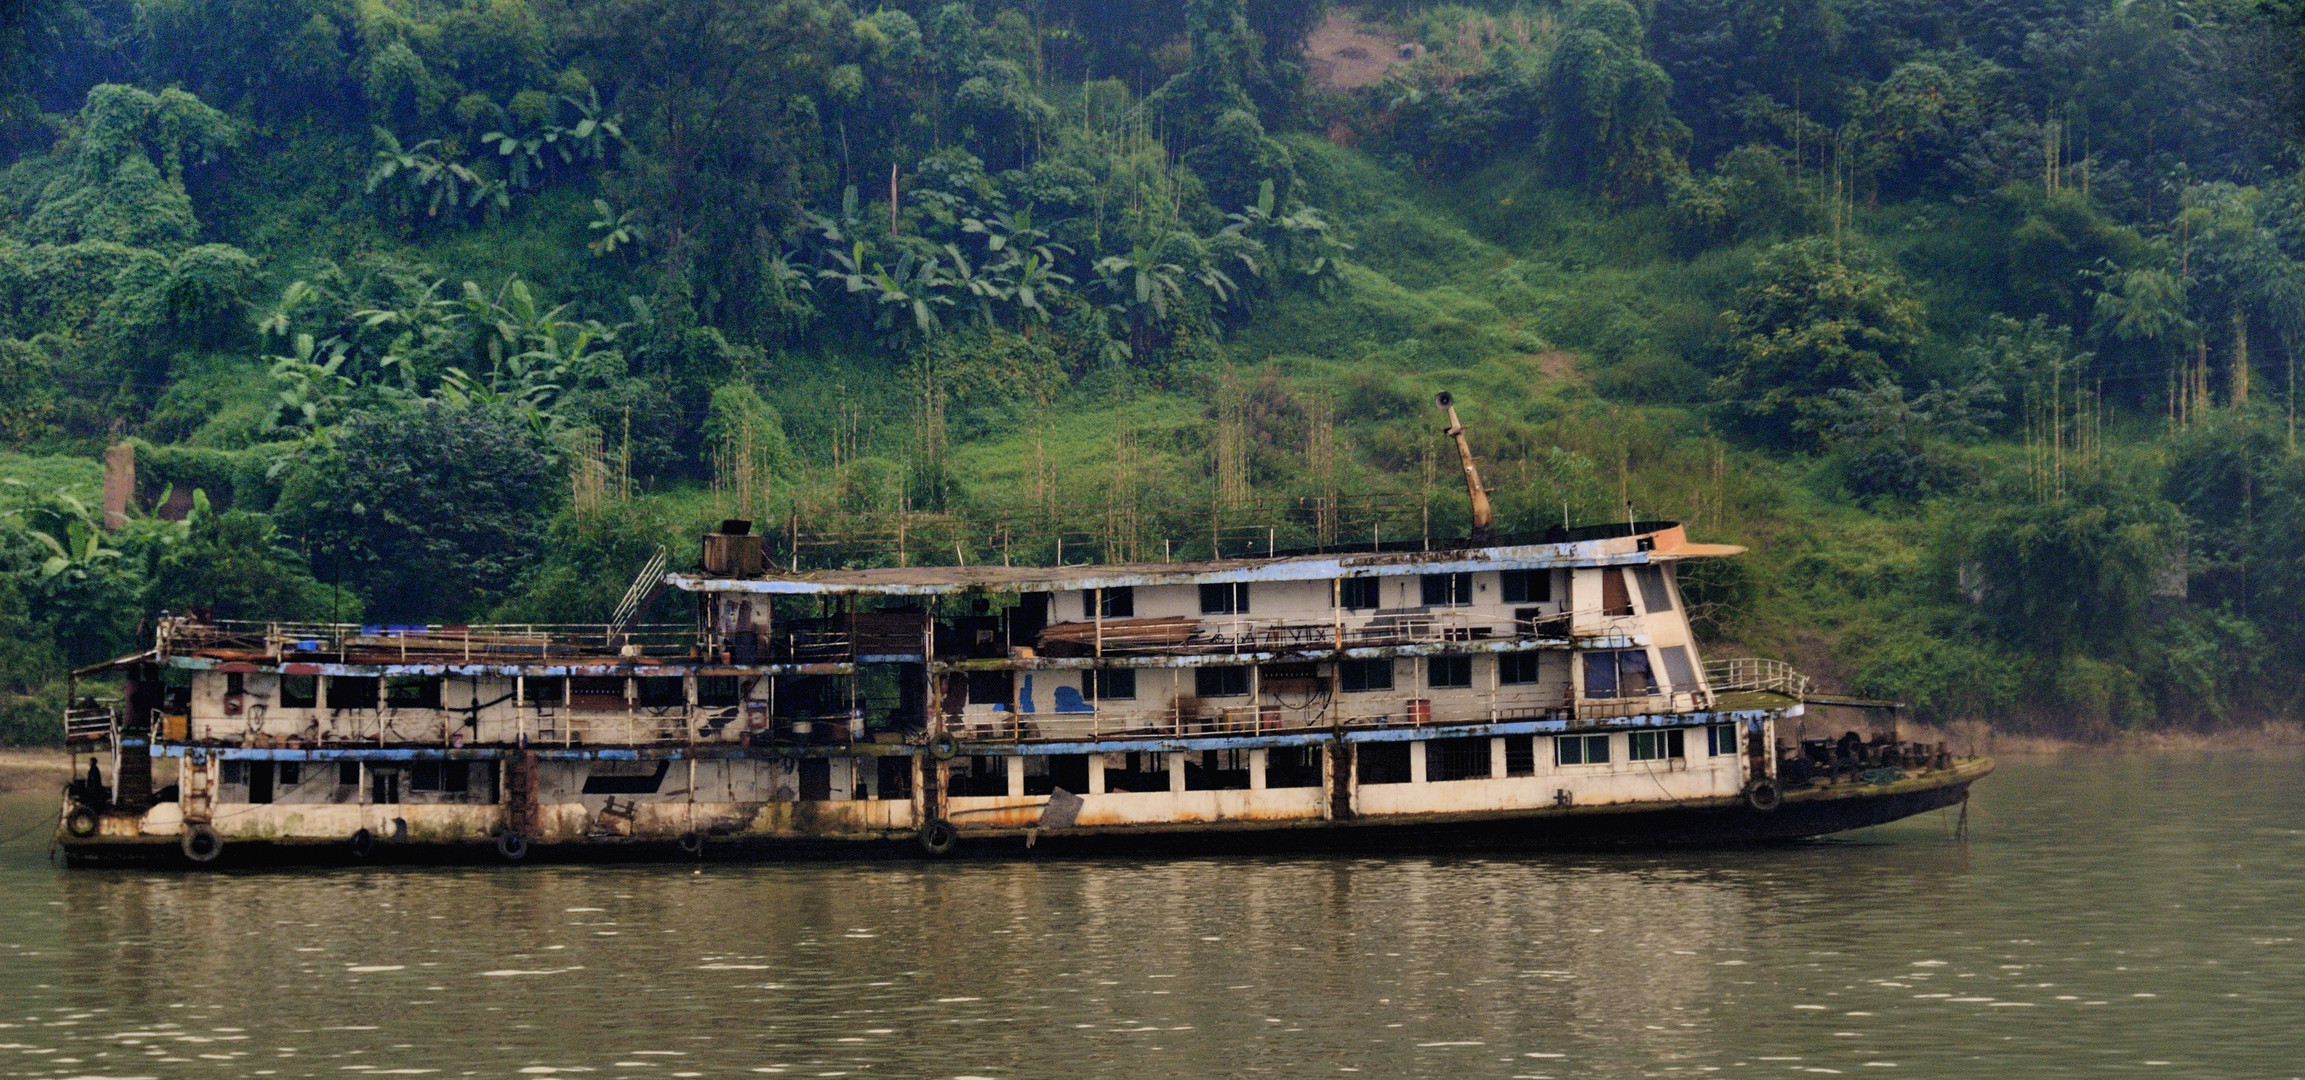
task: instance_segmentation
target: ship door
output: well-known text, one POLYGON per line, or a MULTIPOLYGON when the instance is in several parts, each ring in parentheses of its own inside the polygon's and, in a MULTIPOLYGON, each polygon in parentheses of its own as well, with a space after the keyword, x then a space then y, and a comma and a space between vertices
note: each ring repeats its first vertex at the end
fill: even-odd
POLYGON ((252 804, 269 804, 274 800, 275 778, 275 763, 270 761, 251 761, 246 764, 248 791, 248 802, 252 804))

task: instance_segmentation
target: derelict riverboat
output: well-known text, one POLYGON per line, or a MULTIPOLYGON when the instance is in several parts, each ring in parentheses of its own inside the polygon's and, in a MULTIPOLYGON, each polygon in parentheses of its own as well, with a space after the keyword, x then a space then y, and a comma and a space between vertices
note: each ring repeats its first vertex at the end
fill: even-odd
POLYGON ((1476 539, 1209 561, 1043 567, 961 566, 774 572, 744 521, 704 536, 701 574, 646 574, 625 607, 659 584, 694 594, 698 622, 685 628, 295 625, 160 618, 150 649, 103 666, 126 677, 122 701, 74 705, 66 726, 90 773, 67 788, 56 839, 72 861, 233 862, 1000 853, 1142 850, 1572 847, 1763 842, 1835 833, 1959 803, 1992 762, 1892 740, 1779 746, 1787 721, 1803 715, 1805 682, 1780 663, 1700 660, 1678 589, 1679 564, 1742 550, 1690 541, 1674 523, 1628 523, 1501 539, 1486 537, 1487 503, 1466 452, 1476 539), (174 765, 175 782, 155 788, 156 761, 174 765))

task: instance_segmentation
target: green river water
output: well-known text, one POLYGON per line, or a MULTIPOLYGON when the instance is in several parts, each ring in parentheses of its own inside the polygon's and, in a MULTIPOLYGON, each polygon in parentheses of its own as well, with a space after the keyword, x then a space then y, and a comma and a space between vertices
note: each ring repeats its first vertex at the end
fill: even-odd
POLYGON ((1823 843, 1759 850, 1621 855, 405 869, 243 873, 63 871, 47 859, 48 791, 0 797, 0 1077, 1139 1077, 1196 1076, 1555 1077, 1865 1075, 1885 1077, 2305 1077, 2305 756, 2284 751, 2014 759, 1976 788, 1964 842, 1949 811, 1823 843))

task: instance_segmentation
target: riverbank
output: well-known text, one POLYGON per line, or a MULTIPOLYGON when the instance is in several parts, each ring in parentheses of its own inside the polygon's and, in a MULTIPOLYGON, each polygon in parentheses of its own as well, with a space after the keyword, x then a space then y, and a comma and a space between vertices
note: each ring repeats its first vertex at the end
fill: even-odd
POLYGON ((71 757, 61 749, 9 748, 0 750, 0 791, 16 791, 31 787, 61 783, 71 772, 71 757))
POLYGON ((2119 732, 2104 738, 2080 738, 2005 731, 1983 721, 1965 721, 1936 726, 1908 721, 1900 725, 1900 736, 1910 740, 1948 743, 1955 754, 1980 754, 1997 757, 2064 754, 2082 752, 2187 752, 2217 750, 2260 750, 2305 747, 2305 724, 2285 721, 2204 731, 2173 729, 2119 732))

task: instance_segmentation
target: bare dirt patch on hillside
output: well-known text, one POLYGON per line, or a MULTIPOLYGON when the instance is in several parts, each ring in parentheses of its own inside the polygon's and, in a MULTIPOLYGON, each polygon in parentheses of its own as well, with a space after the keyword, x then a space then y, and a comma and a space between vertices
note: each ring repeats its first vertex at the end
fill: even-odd
POLYGON ((1401 42, 1383 33, 1381 27, 1365 26, 1350 10, 1334 10, 1308 37, 1305 52, 1310 73, 1316 84, 1324 91, 1344 91, 1371 85, 1381 80, 1393 65, 1402 61, 1401 42))

